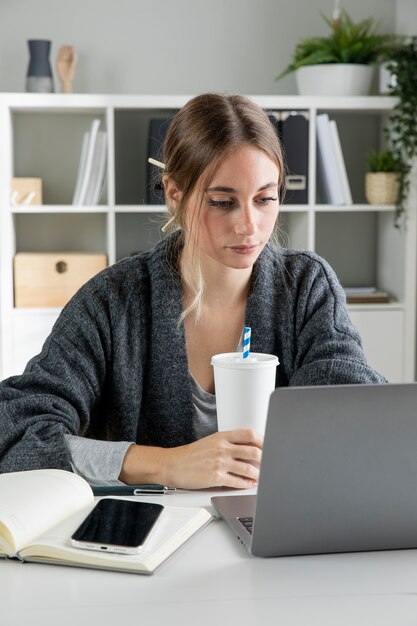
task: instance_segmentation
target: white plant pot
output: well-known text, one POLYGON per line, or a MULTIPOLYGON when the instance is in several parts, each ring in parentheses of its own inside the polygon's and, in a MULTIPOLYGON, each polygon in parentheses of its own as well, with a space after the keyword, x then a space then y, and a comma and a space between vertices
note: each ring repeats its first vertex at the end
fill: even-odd
POLYGON ((380 64, 379 71, 379 94, 391 94, 391 88, 395 88, 397 84, 397 78, 395 74, 391 74, 387 69, 388 63, 380 64))
POLYGON ((370 90, 374 70, 373 66, 357 64, 320 64, 301 67, 295 71, 296 84, 300 95, 335 96, 351 96, 368 95, 370 90))

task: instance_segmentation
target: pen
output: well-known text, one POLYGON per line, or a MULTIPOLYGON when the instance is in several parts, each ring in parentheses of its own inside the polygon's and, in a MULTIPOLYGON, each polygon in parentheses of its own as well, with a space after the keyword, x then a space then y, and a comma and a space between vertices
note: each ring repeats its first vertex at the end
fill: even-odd
POLYGON ((98 496, 107 495, 131 495, 135 496, 142 495, 152 495, 156 494, 163 495, 167 493, 171 493, 176 491, 176 488, 158 484, 145 484, 143 485, 108 485, 101 486, 95 485, 91 485, 94 495, 98 496))

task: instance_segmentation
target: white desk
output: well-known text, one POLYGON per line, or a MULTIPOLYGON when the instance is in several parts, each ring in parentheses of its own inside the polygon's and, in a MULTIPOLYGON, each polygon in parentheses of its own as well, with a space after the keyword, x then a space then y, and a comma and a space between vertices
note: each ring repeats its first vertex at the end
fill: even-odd
MULTIPOLYGON (((211 624, 246 626, 281 625, 360 626, 417 625, 417 550, 267 559, 257 559, 250 556, 221 520, 216 520, 194 537, 152 576, 144 576, 47 565, 0 561, 0 626, 67 626, 187 625, 205 626, 211 624)), ((185 492, 161 497, 163 502, 181 505, 208 505, 214 492, 185 492)))

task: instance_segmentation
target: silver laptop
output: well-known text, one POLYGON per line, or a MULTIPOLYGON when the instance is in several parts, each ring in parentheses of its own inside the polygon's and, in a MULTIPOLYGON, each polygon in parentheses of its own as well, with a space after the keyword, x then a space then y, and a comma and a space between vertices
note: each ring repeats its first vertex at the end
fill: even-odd
POLYGON ((232 495, 213 497, 211 503, 253 555, 266 557, 355 551, 417 548, 417 383, 404 384, 360 385, 279 388, 271 395, 257 495, 232 495))

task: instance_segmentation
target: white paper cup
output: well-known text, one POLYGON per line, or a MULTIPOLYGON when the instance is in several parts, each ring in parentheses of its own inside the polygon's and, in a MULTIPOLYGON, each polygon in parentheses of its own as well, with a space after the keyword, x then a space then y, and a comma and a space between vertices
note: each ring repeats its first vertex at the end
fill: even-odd
POLYGON ((218 431, 226 431, 245 427, 252 428, 263 434, 265 428, 270 396, 275 388, 276 367, 279 363, 278 358, 274 355, 259 353, 251 353, 248 359, 242 359, 242 353, 226 353, 213 356, 211 362, 214 368, 215 389, 218 427, 218 431))

